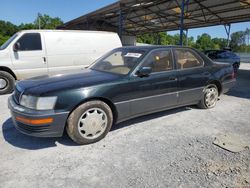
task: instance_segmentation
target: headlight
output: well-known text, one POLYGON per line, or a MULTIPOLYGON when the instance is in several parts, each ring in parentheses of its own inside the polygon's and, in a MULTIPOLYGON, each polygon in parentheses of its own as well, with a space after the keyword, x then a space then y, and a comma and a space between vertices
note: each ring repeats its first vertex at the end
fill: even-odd
POLYGON ((36 97, 28 95, 22 95, 20 103, 23 106, 31 109, 42 110, 50 110, 54 109, 55 104, 57 99, 58 98, 54 96, 52 97, 36 97))

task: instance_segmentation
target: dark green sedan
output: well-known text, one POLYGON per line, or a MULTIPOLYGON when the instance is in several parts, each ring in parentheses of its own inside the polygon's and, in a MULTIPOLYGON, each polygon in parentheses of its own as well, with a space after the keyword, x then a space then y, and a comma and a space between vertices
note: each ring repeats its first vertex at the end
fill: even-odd
POLYGON ((228 64, 217 64, 195 49, 176 46, 150 46, 146 47, 126 47, 115 49, 104 56, 88 68, 76 74, 49 76, 38 77, 18 82, 13 95, 9 97, 9 106, 15 126, 20 132, 30 135, 40 137, 57 137, 62 136, 65 129, 72 140, 80 144, 87 144, 95 142, 103 138, 109 131, 112 125, 135 117, 181 106, 197 104, 199 107, 207 109, 215 106, 219 95, 229 90, 235 82, 235 78, 233 68, 228 64))

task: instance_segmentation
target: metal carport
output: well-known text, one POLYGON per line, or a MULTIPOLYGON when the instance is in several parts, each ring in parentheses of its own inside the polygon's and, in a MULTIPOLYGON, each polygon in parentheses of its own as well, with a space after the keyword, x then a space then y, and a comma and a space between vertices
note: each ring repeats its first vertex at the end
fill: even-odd
POLYGON ((228 37, 230 33, 230 24, 241 22, 250 21, 250 0, 174 0, 121 0, 117 2, 68 22, 57 28, 60 29, 69 29, 92 30, 111 31, 118 32, 120 36, 125 35, 135 36, 146 33, 165 31, 180 30, 180 44, 182 44, 182 39, 183 31, 188 29, 219 25, 224 25, 226 29, 228 37))

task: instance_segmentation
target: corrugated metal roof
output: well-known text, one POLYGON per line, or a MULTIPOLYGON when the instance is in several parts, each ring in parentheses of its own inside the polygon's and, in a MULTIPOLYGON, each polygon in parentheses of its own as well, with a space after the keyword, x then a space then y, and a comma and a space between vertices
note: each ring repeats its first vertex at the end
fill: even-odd
MULTIPOLYGON (((179 30, 180 26, 181 6, 182 0, 120 0, 120 1, 70 21, 59 27, 65 29, 101 30, 117 32, 120 24, 119 19, 120 12, 122 12, 123 22, 123 32, 127 34, 138 35, 138 34, 161 31, 179 30)), ((226 24, 241 22, 250 21, 250 0, 189 0, 189 1, 185 8, 184 28, 187 29, 226 24)))

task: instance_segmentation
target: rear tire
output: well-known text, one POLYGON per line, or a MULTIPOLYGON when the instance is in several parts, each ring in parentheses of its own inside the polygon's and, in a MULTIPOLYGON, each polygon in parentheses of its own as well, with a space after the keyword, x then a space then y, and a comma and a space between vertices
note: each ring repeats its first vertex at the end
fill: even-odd
POLYGON ((15 78, 9 73, 4 71, 0 71, 0 95, 4 94, 8 94, 12 92, 14 88, 15 84, 15 78))
POLYGON ((70 138, 75 142, 82 145, 84 144, 88 144, 96 142, 100 140, 106 136, 110 129, 113 123, 113 115, 111 110, 109 106, 105 103, 101 101, 97 100, 92 100, 94 101, 89 101, 85 103, 84 103, 75 109, 70 115, 67 121, 67 123, 66 130, 70 138))
POLYGON ((237 73, 239 68, 239 63, 234 63, 233 66, 234 72, 237 73))
POLYGON ((201 101, 199 102, 198 107, 204 109, 209 109, 215 107, 218 99, 219 94, 217 86, 214 84, 210 84, 204 89, 203 94, 203 96, 201 101))

